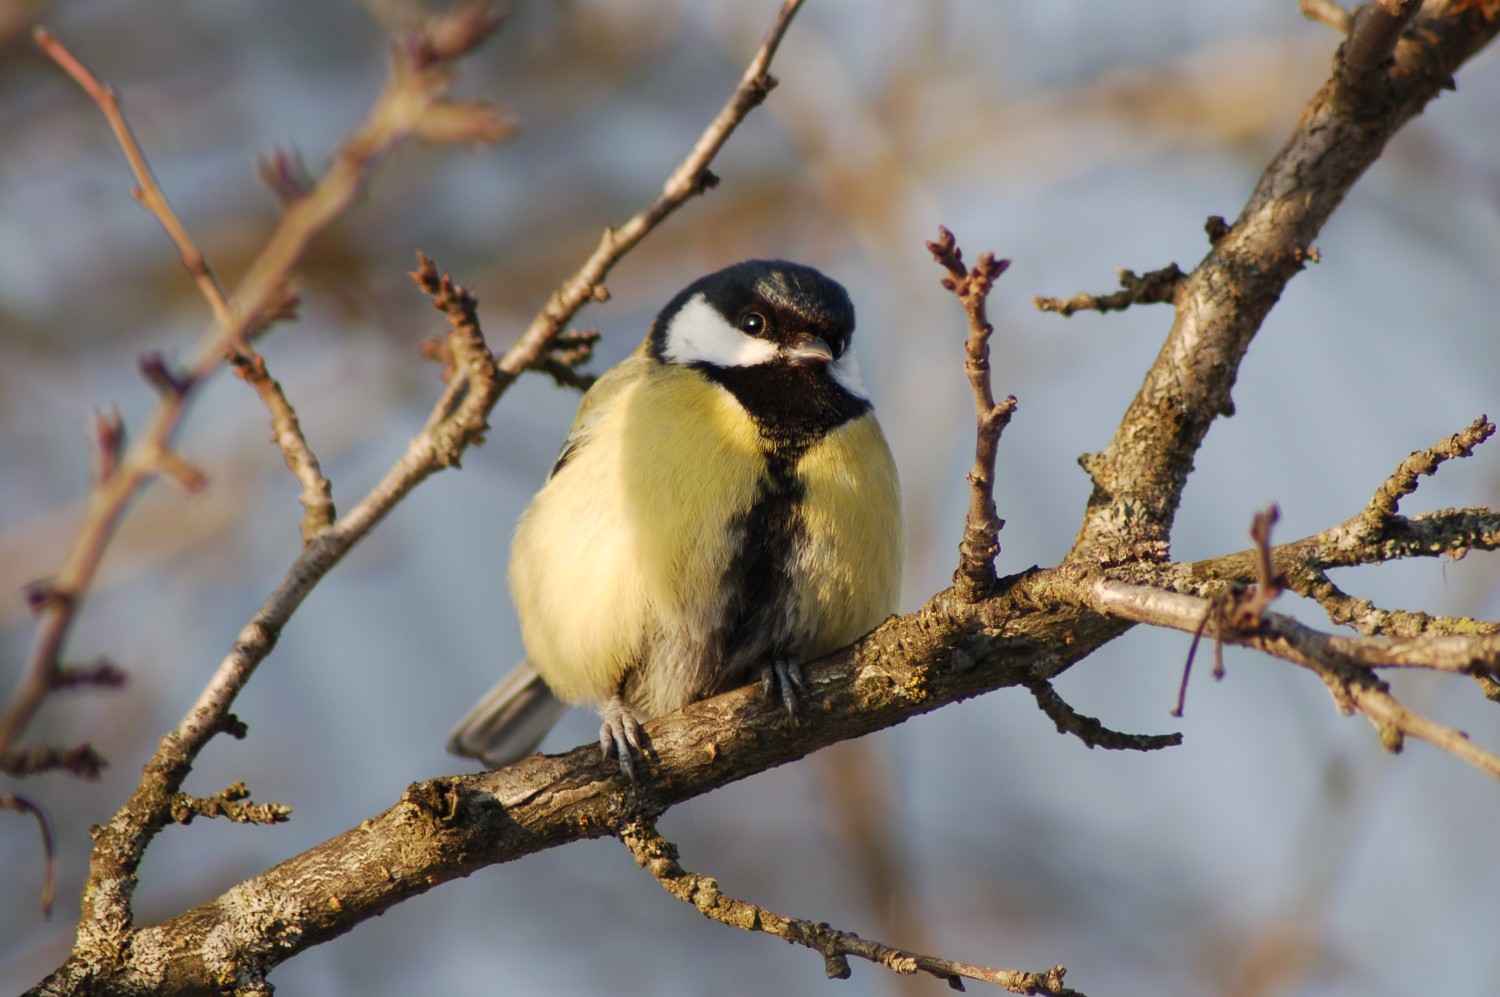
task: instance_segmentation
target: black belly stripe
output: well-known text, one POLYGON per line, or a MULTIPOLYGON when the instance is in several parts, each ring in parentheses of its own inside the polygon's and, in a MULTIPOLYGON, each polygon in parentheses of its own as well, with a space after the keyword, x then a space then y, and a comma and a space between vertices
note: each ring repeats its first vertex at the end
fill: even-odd
POLYGON ((771 364, 751 367, 702 367, 704 374, 733 393, 755 421, 763 439, 766 471, 749 511, 729 525, 738 545, 720 584, 728 600, 722 624, 709 645, 722 666, 708 670, 716 687, 702 691, 705 696, 742 683, 773 658, 792 651, 785 623, 793 590, 792 565, 807 532, 803 506, 807 491, 797 467, 808 450, 834 428, 869 411, 869 402, 851 394, 818 367, 771 364))
POLYGON ((717 671, 718 691, 742 683, 773 656, 788 654, 788 636, 785 632, 786 604, 793 593, 791 566, 806 527, 801 507, 806 490, 791 461, 774 454, 767 456, 767 470, 750 510, 731 526, 732 535, 739 538, 738 548, 721 581, 727 600, 723 622, 710 645, 723 665, 717 671))

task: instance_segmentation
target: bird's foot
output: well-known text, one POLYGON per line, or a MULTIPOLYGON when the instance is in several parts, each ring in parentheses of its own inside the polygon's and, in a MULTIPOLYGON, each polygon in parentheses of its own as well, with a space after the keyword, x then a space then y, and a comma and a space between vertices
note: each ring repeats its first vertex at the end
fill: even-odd
POLYGON ((773 700, 779 699, 790 716, 795 716, 798 711, 799 694, 805 689, 804 675, 799 661, 794 657, 777 657, 761 667, 761 684, 764 694, 773 700))
POLYGON ((638 755, 644 758, 649 742, 639 722, 620 696, 616 695, 607 702, 602 710, 603 722, 600 728, 599 742, 601 750, 601 759, 606 761, 617 754, 621 771, 631 782, 635 781, 633 758, 638 755))

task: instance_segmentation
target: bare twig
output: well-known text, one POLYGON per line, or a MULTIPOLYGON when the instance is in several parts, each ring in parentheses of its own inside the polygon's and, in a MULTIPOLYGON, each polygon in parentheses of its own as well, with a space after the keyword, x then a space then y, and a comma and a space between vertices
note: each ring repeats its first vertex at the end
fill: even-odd
POLYGON ((1151 751, 1181 745, 1182 734, 1148 735, 1128 734, 1107 728, 1097 719, 1079 713, 1058 694, 1049 682, 1037 682, 1030 686, 1030 690, 1044 713, 1053 720, 1059 733, 1071 733, 1084 742, 1090 749, 1097 747, 1114 750, 1151 751))
POLYGON ((847 979, 851 974, 849 956, 879 964, 902 976, 923 972, 947 982, 954 989, 963 990, 962 977, 994 984, 1009 992, 1019 994, 1082 995, 1062 984, 1066 970, 1061 965, 1041 974, 978 966, 903 951, 830 926, 780 914, 753 903, 724 895, 714 879, 685 870, 678 861, 678 848, 660 834, 653 822, 639 818, 623 828, 619 835, 641 866, 647 869, 663 888, 713 921, 751 931, 760 931, 819 952, 824 958, 826 975, 831 979, 847 979))
POLYGON ((54 896, 55 876, 55 863, 54 838, 50 822, 44 810, 23 796, 17 795, 0 796, 0 810, 7 809, 30 814, 37 820, 42 839, 44 864, 42 893, 40 899, 40 904, 44 918, 50 918, 54 896))
POLYGON ((1450 459, 1471 456, 1475 448, 1493 435, 1497 426, 1482 414, 1470 426, 1426 449, 1414 452, 1404 460, 1377 490, 1359 520, 1371 533, 1384 528, 1397 514, 1400 500, 1417 489, 1419 476, 1434 474, 1441 464, 1450 459))
POLYGON ((1272 562, 1271 543, 1271 532, 1280 515, 1278 507, 1273 504, 1265 510, 1254 515, 1250 532, 1255 553, 1256 583, 1250 591, 1249 597, 1238 602, 1232 624, 1239 629, 1253 628, 1283 589, 1275 573, 1272 562))
MULTIPOLYGON (((1493 675, 1500 666, 1500 639, 1494 636, 1410 638, 1393 647, 1393 642, 1382 638, 1348 638, 1323 634, 1281 614, 1265 613, 1252 631, 1236 630, 1226 617, 1217 634, 1225 642, 1250 647, 1313 670, 1328 686, 1343 710, 1358 709, 1376 726, 1387 749, 1399 750, 1401 734, 1420 738, 1500 779, 1500 756, 1476 746, 1462 733, 1429 720, 1399 704, 1371 669, 1399 662, 1409 666, 1468 672, 1481 670, 1493 675)), ((1088 601, 1098 611, 1127 620, 1193 632, 1209 607, 1203 598, 1104 579, 1091 585, 1088 601)))
POLYGON ((1333 0, 1298 0, 1301 13, 1309 19, 1325 25, 1341 34, 1348 34, 1350 18, 1349 12, 1333 0))
POLYGON ((1166 267, 1140 275, 1126 268, 1117 271, 1122 290, 1104 295, 1080 293, 1066 299, 1038 296, 1033 299, 1036 309, 1045 312, 1054 312, 1066 317, 1082 310, 1105 312, 1123 310, 1134 304, 1147 303, 1169 303, 1173 301, 1178 287, 1185 276, 1175 262, 1166 267))
POLYGON ((592 300, 605 300, 609 295, 603 281, 616 262, 688 199, 716 185, 719 179, 707 169, 715 156, 748 113, 763 102, 778 81, 767 71, 791 20, 801 6, 803 0, 785 0, 727 103, 704 131, 686 157, 668 177, 656 199, 617 228, 606 229, 593 253, 578 270, 562 282, 516 343, 497 363, 498 376, 507 383, 538 363, 557 336, 582 306, 592 300))
POLYGON ((67 748, 53 747, 24 747, 14 749, 0 757, 0 770, 13 777, 21 777, 54 771, 63 771, 85 779, 98 779, 108 762, 88 742, 67 748))
POLYGON ((970 503, 960 547, 960 562, 953 578, 958 597, 975 602, 989 593, 997 582, 995 560, 999 553, 999 533, 1005 522, 999 518, 993 494, 999 439, 1018 404, 1013 395, 996 404, 994 399, 989 358, 989 341, 994 329, 985 316, 987 299, 996 279, 1009 267, 1009 260, 997 260, 991 253, 983 253, 972 269, 963 264, 962 253, 949 229, 940 226, 938 240, 926 243, 935 260, 950 273, 941 283, 958 297, 968 317, 968 334, 965 344, 965 367, 974 397, 977 424, 975 461, 968 477, 970 485, 970 503))
MULTIPOLYGON (((1206 601, 1204 611, 1192 633, 1192 637, 1184 664, 1177 697, 1169 714, 1175 718, 1183 717, 1185 710, 1185 700, 1195 659, 1201 640, 1211 621, 1223 615, 1225 602, 1229 595, 1229 590, 1222 590, 1206 601)), ((1214 649, 1215 657, 1214 676, 1219 679, 1224 674, 1222 660, 1222 644, 1217 635, 1218 628, 1215 626, 1214 649)))
POLYGON ((179 824, 188 825, 197 817, 223 817, 238 823, 276 824, 289 820, 293 808, 282 804, 257 804, 246 802, 251 794, 243 781, 237 781, 211 797, 198 797, 183 793, 173 794, 170 809, 172 819, 179 824))
POLYGON ((594 348, 600 338, 600 333, 594 329, 561 332, 554 338, 552 350, 540 359, 533 368, 551 377, 559 386, 575 388, 580 391, 587 391, 598 378, 594 375, 581 373, 577 368, 592 360, 594 348))
POLYGON ((1443 616, 1408 610, 1391 610, 1378 607, 1370 600, 1350 595, 1331 580, 1325 570, 1298 570, 1292 577, 1292 590, 1322 605, 1332 622, 1351 626, 1368 636, 1407 637, 1447 634, 1476 634, 1500 632, 1500 624, 1467 617, 1443 616))

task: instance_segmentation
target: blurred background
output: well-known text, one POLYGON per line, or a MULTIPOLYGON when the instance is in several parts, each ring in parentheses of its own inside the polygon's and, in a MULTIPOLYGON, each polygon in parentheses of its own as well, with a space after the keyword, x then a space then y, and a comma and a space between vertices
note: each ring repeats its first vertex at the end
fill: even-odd
MULTIPOLYGON (((1326 75, 1339 38, 1284 0, 871 4, 821 0, 799 15, 773 67, 782 84, 714 163, 723 185, 674 217, 611 275, 612 300, 579 317, 604 333, 595 370, 628 354, 671 293, 702 273, 750 256, 810 262, 846 283, 857 303, 863 367, 904 478, 910 544, 904 610, 947 584, 963 519, 973 425, 960 359, 964 322, 922 244, 946 223, 971 258, 986 249, 1015 260, 991 301, 997 389, 1021 400, 1000 452, 1001 571, 1055 563, 1070 546, 1089 488, 1075 457, 1105 445, 1172 320, 1165 306, 1063 319, 1034 311, 1031 296, 1112 291, 1115 269, 1198 263, 1207 215, 1232 217, 1326 75)), ((1065 963, 1070 984, 1094 995, 1490 994, 1500 973, 1500 868, 1493 851, 1500 785, 1421 743, 1391 757, 1363 719, 1340 717, 1317 678, 1284 663, 1231 650, 1222 684, 1198 670, 1182 721, 1169 716, 1189 638, 1138 629, 1068 672, 1057 687, 1079 709, 1122 731, 1184 731, 1183 747, 1148 755, 1094 751, 1056 732, 1023 691, 989 695, 742 783, 670 812, 662 829, 729 893, 922 952, 1033 971, 1065 963)), ((10 0, 0 13, 0 592, 0 699, 9 697, 34 635, 18 590, 60 564, 86 489, 92 412, 114 406, 137 428, 155 401, 134 363, 148 349, 189 359, 210 315, 157 223, 129 198, 129 172, 96 109, 30 42, 41 21, 117 89, 164 189, 220 276, 232 286, 271 228, 277 211, 253 164, 274 147, 297 148, 316 171, 363 115, 386 72, 383 24, 401 21, 402 2, 10 0)), ((522 129, 495 149, 407 147, 386 162, 367 196, 318 241, 300 274, 302 315, 262 344, 346 509, 395 461, 440 389, 416 351, 442 323, 405 275, 421 249, 479 294, 490 343, 503 349, 600 235, 648 201, 731 90, 777 3, 517 2, 503 33, 467 61, 459 90, 512 108, 522 129)), ((1252 512, 1278 501, 1283 542, 1329 527, 1357 511, 1402 458, 1500 407, 1500 60, 1492 49, 1403 134, 1354 190, 1317 242, 1323 259, 1294 280, 1241 367, 1234 416, 1210 432, 1177 522, 1174 556, 1190 560, 1245 548, 1252 512)), ((578 396, 532 376, 502 400, 485 446, 420 488, 313 593, 235 708, 251 736, 211 744, 186 787, 207 795, 242 777, 258 799, 292 805, 293 821, 270 829, 203 820, 164 832, 145 860, 136 912, 147 923, 173 914, 390 806, 409 782, 469 768, 442 751, 451 722, 522 652, 503 582, 509 530, 553 460, 578 396)), ((45 804, 59 833, 57 913, 40 918, 41 850, 30 818, 0 812, 0 992, 33 985, 68 954, 92 824, 115 812, 162 731, 176 722, 299 547, 297 494, 251 390, 224 374, 196 400, 179 445, 212 479, 202 496, 159 482, 133 506, 70 640, 70 661, 107 655, 131 674, 121 692, 56 695, 29 730, 27 744, 93 742, 113 763, 98 784, 56 775, 0 786, 45 804)), ((572 845, 446 885, 289 962, 270 978, 287 993, 939 994, 947 988, 855 963, 852 983, 825 982, 816 954, 709 923, 662 891, 613 840, 572 845)), ((1337 582, 1382 606, 1500 617, 1495 554, 1345 571, 1337 582)), ((1500 749, 1500 713, 1466 679, 1394 675, 1407 704, 1500 749)), ((1500 501, 1500 442, 1424 481, 1405 512, 1500 501)), ((571 714, 543 746, 558 751, 591 738, 595 720, 571 714)), ((1284 596, 1280 607, 1327 628, 1322 614, 1284 596)))

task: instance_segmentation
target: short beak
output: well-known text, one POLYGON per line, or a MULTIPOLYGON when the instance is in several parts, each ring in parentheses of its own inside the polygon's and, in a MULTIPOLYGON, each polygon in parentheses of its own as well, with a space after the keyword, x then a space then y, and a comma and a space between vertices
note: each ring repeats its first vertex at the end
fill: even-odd
POLYGON ((782 354, 790 362, 799 366, 819 366, 831 362, 834 358, 833 352, 829 345, 820 337, 810 335, 799 338, 796 343, 783 348, 782 354))

